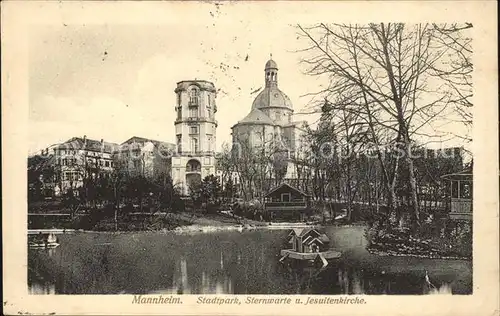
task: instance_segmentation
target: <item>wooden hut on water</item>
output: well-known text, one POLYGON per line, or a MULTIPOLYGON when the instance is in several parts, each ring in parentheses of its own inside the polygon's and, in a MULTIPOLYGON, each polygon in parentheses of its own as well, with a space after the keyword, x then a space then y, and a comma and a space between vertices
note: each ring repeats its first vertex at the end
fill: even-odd
POLYGON ((291 250, 298 252, 310 253, 315 252, 322 252, 328 250, 330 241, 328 237, 323 232, 323 234, 314 229, 310 228, 295 228, 291 230, 288 236, 289 240, 288 242, 291 246, 291 250))
POLYGON ((341 256, 340 252, 330 249, 330 241, 326 234, 320 232, 312 228, 293 228, 288 235, 288 242, 289 248, 281 250, 280 254, 283 257, 279 260, 282 262, 287 258, 302 261, 314 261, 319 259, 324 268, 328 264, 328 260, 337 259, 341 256))

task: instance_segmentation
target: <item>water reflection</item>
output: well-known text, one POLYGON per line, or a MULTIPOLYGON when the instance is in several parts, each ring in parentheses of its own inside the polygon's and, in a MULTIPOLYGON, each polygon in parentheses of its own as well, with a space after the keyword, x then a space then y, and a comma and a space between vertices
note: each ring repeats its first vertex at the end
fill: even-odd
POLYGON ((45 284, 39 283, 32 283, 34 284, 29 284, 28 289, 29 289, 28 293, 31 294, 56 294, 55 288, 55 284, 53 283, 43 283, 45 284))
POLYGON ((205 234, 186 236, 144 233, 128 234, 108 234, 84 233, 69 235, 61 235, 61 246, 48 250, 30 250, 28 254, 28 281, 31 294, 114 294, 118 293, 221 294, 399 294, 456 293, 467 294, 472 292, 472 275, 470 263, 465 261, 452 261, 394 257, 384 258, 368 254, 364 249, 365 243, 358 238, 363 231, 336 230, 329 232, 335 248, 343 250, 345 255, 341 261, 332 263, 324 269, 320 270, 299 264, 281 264, 278 260, 286 231, 237 232, 205 234), (426 269, 437 288, 429 288, 424 281, 426 269))

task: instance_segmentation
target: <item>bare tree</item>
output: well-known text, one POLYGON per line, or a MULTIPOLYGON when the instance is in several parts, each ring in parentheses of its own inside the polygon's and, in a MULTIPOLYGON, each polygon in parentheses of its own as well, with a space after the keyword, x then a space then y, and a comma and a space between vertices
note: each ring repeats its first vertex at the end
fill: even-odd
POLYGON ((221 186, 224 188, 226 184, 231 182, 233 173, 235 171, 235 167, 230 146, 226 143, 223 143, 221 152, 217 155, 216 164, 216 169, 222 173, 221 186))
MULTIPOLYGON (((473 93, 472 84, 472 74, 473 70, 472 55, 472 39, 467 32, 474 26, 471 23, 455 24, 432 24, 436 34, 436 46, 441 46, 447 48, 450 52, 446 59, 439 64, 433 65, 432 69, 435 71, 435 75, 446 81, 448 87, 452 92, 453 96, 451 101, 457 114, 457 120, 465 125, 469 130, 472 126, 472 109, 473 105, 472 100, 473 93)), ((470 132, 466 135, 454 135, 464 139, 469 142, 473 140, 471 139, 470 132)))
POLYGON ((418 197, 412 155, 412 139, 416 137, 436 137, 436 123, 441 122, 450 112, 449 104, 454 101, 452 92, 447 87, 450 83, 435 75, 437 66, 442 63, 444 56, 451 53, 451 49, 445 45, 437 45, 437 31, 432 25, 426 24, 409 25, 380 23, 367 25, 331 25, 321 24, 310 27, 298 26, 299 33, 309 44, 302 52, 309 54, 302 61, 308 68, 306 73, 316 76, 328 76, 330 86, 317 92, 325 97, 335 99, 334 105, 346 112, 351 112, 366 125, 366 141, 372 143, 377 151, 386 189, 390 208, 395 209, 394 185, 395 185, 399 159, 403 158, 409 175, 408 179, 411 196, 410 206, 416 225, 420 220, 418 197), (388 167, 383 153, 393 153, 396 157, 392 167, 388 167))

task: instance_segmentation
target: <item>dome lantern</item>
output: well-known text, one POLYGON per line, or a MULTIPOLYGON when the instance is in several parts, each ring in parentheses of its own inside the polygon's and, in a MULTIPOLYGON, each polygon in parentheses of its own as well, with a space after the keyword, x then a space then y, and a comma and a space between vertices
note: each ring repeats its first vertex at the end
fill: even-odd
POLYGON ((272 58, 272 54, 270 54, 270 59, 266 62, 265 67, 265 83, 266 87, 275 86, 277 86, 277 78, 278 68, 276 63, 272 58))

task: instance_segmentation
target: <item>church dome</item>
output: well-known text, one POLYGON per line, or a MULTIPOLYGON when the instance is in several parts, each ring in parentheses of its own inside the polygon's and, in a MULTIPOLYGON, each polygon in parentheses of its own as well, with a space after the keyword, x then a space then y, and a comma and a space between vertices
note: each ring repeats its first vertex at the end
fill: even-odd
POLYGON ((265 69, 278 69, 276 62, 274 60, 270 59, 270 61, 269 59, 265 65, 265 69))
POLYGON ((253 108, 261 109, 271 107, 278 107, 290 109, 294 109, 292 103, 289 97, 275 86, 269 86, 259 93, 259 95, 255 98, 253 102, 252 107, 253 108))
POLYGON ((237 123, 240 124, 256 124, 271 125, 275 125, 273 121, 264 113, 258 109, 257 108, 253 108, 247 116, 237 123))

